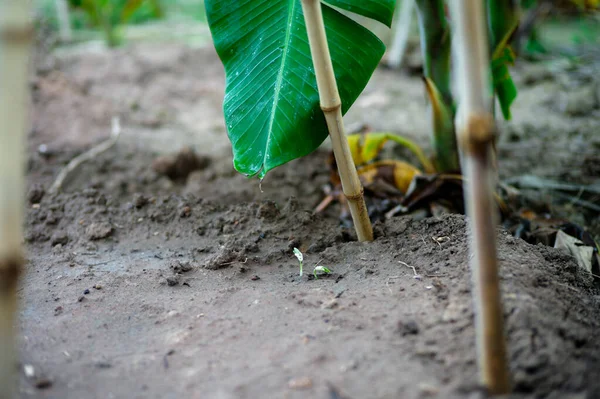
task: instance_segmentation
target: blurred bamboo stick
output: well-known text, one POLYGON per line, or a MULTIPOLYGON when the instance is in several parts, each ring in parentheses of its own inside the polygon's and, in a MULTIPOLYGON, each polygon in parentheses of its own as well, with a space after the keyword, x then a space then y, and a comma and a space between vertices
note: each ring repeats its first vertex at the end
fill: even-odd
POLYGON ((17 287, 23 263, 21 244, 22 240, 22 219, 24 196, 24 142, 27 116, 26 111, 28 103, 28 66, 33 35, 32 14, 32 0, 2 0, 0 4, 0 399, 10 398, 14 395, 16 378, 16 352, 15 325, 17 314, 17 287))
POLYGON ((492 97, 489 68, 490 63, 484 4, 482 0, 453 0, 449 3, 452 18, 455 24, 454 48, 459 91, 459 108, 456 122, 459 142, 461 149, 463 173, 466 179, 465 194, 471 239, 473 286, 473 293, 475 305, 475 321, 479 371, 482 384, 486 386, 491 394, 504 394, 510 392, 510 385, 505 343, 502 306, 499 283, 496 241, 496 226, 497 212, 493 198, 495 175, 492 165, 493 151, 492 146, 495 139, 495 124, 491 111, 492 97))

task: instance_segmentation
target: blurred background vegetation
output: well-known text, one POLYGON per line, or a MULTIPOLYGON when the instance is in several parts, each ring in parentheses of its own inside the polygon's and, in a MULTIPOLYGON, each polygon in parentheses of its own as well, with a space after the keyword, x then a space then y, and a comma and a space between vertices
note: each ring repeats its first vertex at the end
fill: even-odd
POLYGON ((556 53, 567 56, 576 56, 593 52, 597 58, 600 50, 600 0, 522 0, 521 4, 524 11, 516 37, 518 50, 525 56, 533 57, 545 54, 556 53))
POLYGON ((203 0, 36 0, 36 12, 38 23, 58 37, 63 44, 102 40, 109 46, 113 47, 121 45, 128 41, 147 40, 170 40, 182 36, 193 41, 194 37, 198 34, 198 30, 193 28, 206 26, 206 18, 203 0), (65 33, 66 24, 70 32, 65 33))
MULTIPOLYGON (((57 44, 66 45, 92 41, 102 41, 111 48, 133 41, 163 41, 182 40, 189 43, 205 43, 210 37, 206 25, 206 18, 203 0, 36 0, 38 21, 51 34, 58 38, 57 44), (61 20, 61 2, 64 7, 61 20)), ((600 58, 600 15, 598 11, 600 0, 522 0, 521 4, 524 11, 521 26, 515 36, 515 48, 521 57, 537 59, 550 55, 562 55, 569 58, 592 57, 596 59, 600 58)), ((415 28, 412 36, 417 37, 418 33, 415 28)))

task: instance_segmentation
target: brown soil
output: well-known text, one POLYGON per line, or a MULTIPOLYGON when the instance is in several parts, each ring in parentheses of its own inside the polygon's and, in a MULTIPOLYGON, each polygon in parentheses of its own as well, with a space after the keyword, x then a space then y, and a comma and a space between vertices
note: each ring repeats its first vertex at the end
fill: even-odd
MULTIPOLYGON (((80 52, 55 58, 52 67, 39 72, 32 83, 34 98, 33 126, 29 139, 27 242, 28 265, 21 293, 22 362, 35 368, 34 377, 21 377, 22 398, 479 398, 486 396, 477 385, 471 291, 464 216, 454 215, 417 220, 405 215, 375 225, 377 240, 367 245, 356 242, 353 231, 339 225, 337 205, 317 217, 310 212, 322 197, 321 186, 328 181, 324 150, 271 171, 261 185, 234 172, 221 110, 224 77, 213 48, 135 46, 110 52, 80 52), (79 169, 60 195, 44 194, 61 168, 70 158, 109 136, 111 116, 120 116, 124 134, 116 147, 79 169), (175 182, 153 169, 157 156, 176 153, 189 145, 203 158, 175 182), (309 274, 317 263, 331 268, 334 274, 316 279, 309 274), (299 277, 294 246, 305 252, 305 276, 299 277)), ((532 246, 499 229, 499 249, 511 372, 514 380, 514 398, 600 398, 600 347, 595 339, 600 332, 600 294, 589 274, 581 271, 571 257, 550 247, 532 246)), ((517 67, 518 84, 522 86, 513 121, 505 126, 500 150, 502 178, 528 174, 588 184, 598 179, 598 99, 584 115, 572 115, 564 105, 582 85, 599 84, 593 74, 542 71, 536 64, 517 67)), ((348 125, 361 123, 404 134, 426 144, 427 122, 420 78, 380 69, 347 118, 348 125)), ((599 226, 598 216, 571 210, 589 226, 599 226)))

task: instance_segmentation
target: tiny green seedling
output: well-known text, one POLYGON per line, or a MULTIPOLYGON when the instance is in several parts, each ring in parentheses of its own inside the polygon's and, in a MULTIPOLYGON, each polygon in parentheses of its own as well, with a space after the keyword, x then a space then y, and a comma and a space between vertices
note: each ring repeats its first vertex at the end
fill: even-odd
MULTIPOLYGON (((315 279, 318 279, 318 275, 331 274, 332 272, 331 270, 324 266, 318 266, 318 265, 314 267, 313 272, 315 279)), ((303 275, 303 255, 301 251, 297 248, 294 248, 293 251, 294 254, 298 260, 299 261, 300 269, 300 270, 299 274, 301 278, 303 275)), ((318 261, 317 264, 319 263, 318 261)))
POLYGON ((299 274, 301 278, 303 274, 303 255, 301 251, 297 248, 294 248, 293 250, 294 254, 298 260, 299 261, 300 269, 300 270, 299 274))
POLYGON ((318 275, 327 274, 331 274, 332 272, 331 270, 324 266, 316 266, 313 271, 313 276, 314 274, 315 279, 318 279, 318 275))

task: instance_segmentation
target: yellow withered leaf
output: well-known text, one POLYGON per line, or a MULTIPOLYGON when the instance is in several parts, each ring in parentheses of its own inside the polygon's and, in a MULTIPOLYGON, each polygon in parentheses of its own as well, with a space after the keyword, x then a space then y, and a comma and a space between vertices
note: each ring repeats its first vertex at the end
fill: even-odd
POLYGON ((355 165, 360 166, 364 165, 374 160, 379 154, 387 141, 392 141, 410 150, 419 160, 423 166, 424 170, 429 173, 433 173, 435 169, 420 147, 415 143, 408 139, 391 133, 383 132, 371 132, 369 133, 358 133, 347 136, 350 149, 355 165))
POLYGON ((403 161, 393 160, 383 160, 366 165, 361 167, 357 170, 360 178, 364 186, 368 187, 377 181, 381 181, 391 185, 403 194, 406 193, 414 177, 421 174, 421 171, 412 165, 403 161))
POLYGON ((375 133, 372 132, 368 133, 360 133, 349 135, 348 140, 355 165, 360 166, 368 163, 374 160, 378 156, 386 142, 390 139, 391 134, 387 133, 375 133))

